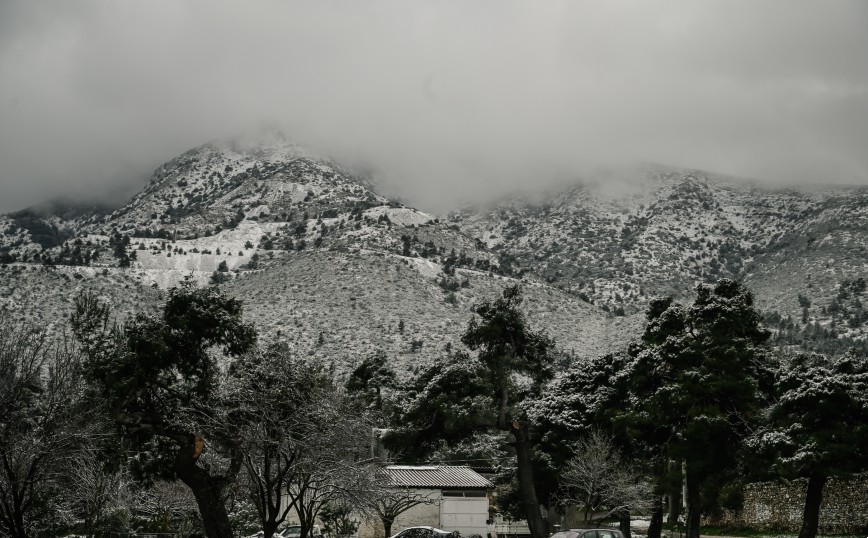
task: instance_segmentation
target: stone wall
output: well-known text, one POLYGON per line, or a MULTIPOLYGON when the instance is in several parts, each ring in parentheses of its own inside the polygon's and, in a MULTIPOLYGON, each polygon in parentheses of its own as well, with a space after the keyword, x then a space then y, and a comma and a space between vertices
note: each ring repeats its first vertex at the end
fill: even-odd
MULTIPOLYGON (((807 481, 801 479, 788 482, 771 482, 748 484, 744 489, 744 502, 740 511, 727 513, 722 517, 708 523, 719 525, 756 528, 760 530, 797 532, 801 525, 807 486, 807 481)), ((868 473, 852 480, 829 479, 825 487, 820 514, 820 533, 829 534, 865 534, 868 530, 868 473)))

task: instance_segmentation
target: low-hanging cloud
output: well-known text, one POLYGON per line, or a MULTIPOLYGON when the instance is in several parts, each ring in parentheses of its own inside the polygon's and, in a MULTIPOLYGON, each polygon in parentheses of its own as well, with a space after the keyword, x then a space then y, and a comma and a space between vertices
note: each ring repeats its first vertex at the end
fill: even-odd
POLYGON ((110 196, 145 178, 158 164, 189 148, 261 121, 277 121, 299 142, 348 159, 362 160, 379 171, 387 185, 422 207, 445 207, 467 197, 568 178, 599 164, 654 161, 776 181, 868 183, 868 5, 860 1, 695 1, 518 2, 500 1, 242 2, 199 0, 174 2, 56 1, 5 0, 0 9, 0 211, 10 211, 60 194, 110 196))

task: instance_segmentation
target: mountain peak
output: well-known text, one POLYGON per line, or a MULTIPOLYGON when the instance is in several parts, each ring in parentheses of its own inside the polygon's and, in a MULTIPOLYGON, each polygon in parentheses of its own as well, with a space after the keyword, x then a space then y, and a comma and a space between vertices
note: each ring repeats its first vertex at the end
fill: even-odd
POLYGON ((228 139, 215 140, 186 152, 160 166, 144 189, 123 207, 112 214, 107 225, 121 228, 172 229, 179 228, 188 233, 204 234, 227 221, 236 221, 240 216, 287 215, 296 212, 317 214, 328 209, 350 206, 360 200, 370 200, 385 204, 386 199, 378 196, 369 177, 356 174, 332 161, 318 156, 291 140, 279 129, 269 126, 228 139))
POLYGON ((250 130, 228 139, 213 141, 208 145, 227 153, 234 153, 247 156, 262 161, 278 161, 298 158, 319 159, 314 153, 289 138, 282 129, 273 124, 267 124, 256 129, 250 130))

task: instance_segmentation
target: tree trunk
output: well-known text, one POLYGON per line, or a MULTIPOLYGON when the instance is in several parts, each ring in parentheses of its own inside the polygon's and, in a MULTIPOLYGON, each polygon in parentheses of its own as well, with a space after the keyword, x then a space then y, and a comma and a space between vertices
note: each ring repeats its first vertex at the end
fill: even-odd
POLYGON ((827 476, 819 472, 813 472, 809 478, 803 514, 803 521, 798 538, 815 538, 817 534, 819 525, 819 513, 822 500, 824 487, 827 480, 827 476))
POLYGON ((197 502, 205 533, 208 538, 233 538, 233 533, 227 512, 225 506, 222 489, 209 484, 193 486, 182 478, 182 479, 191 489, 197 502))
POLYGON ((666 495, 669 501, 666 512, 666 523, 671 523, 673 524, 678 523, 678 518, 681 514, 681 491, 672 491, 666 495))
POLYGON ((277 523, 275 519, 271 514, 264 523, 263 528, 263 538, 272 538, 277 529, 277 523))
MULTIPOLYGON (((666 494, 667 498, 667 523, 672 524, 677 524, 682 508, 682 487, 669 489, 666 494)), ((667 459, 665 465, 665 472, 667 476, 672 477, 676 476, 680 477, 679 483, 683 483, 684 463, 674 460, 667 459)))
POLYGON ((7 456, 11 456, 11 453, 3 453, 2 470, 8 487, 0 501, 0 535, 5 531, 11 538, 27 538, 27 533, 24 521, 25 510, 24 503, 27 496, 26 489, 19 489, 22 482, 15 471, 15 463, 9 460, 7 456))
MULTIPOLYGON (((28 536, 24 518, 24 509, 22 505, 22 496, 19 496, 17 490, 12 490, 12 504, 13 504, 11 512, 7 514, 9 526, 8 527, 9 535, 13 538, 27 538, 28 536)), ((12 486, 17 488, 17 485, 13 481, 12 486)))
POLYGON ((686 476, 686 497, 687 505, 686 528, 686 538, 700 538, 700 523, 701 505, 700 492, 701 482, 696 472, 688 468, 686 476))
POLYGON ((527 425, 514 422, 511 426, 510 431, 514 437, 517 459, 517 472, 522 503, 527 519, 529 528, 532 538, 546 538, 548 535, 546 523, 542 517, 539 503, 536 493, 532 467, 531 447, 527 435, 527 425))
POLYGON ((185 457, 179 452, 175 462, 175 469, 180 480, 190 488, 195 497, 202 521, 205 533, 208 538, 234 538, 224 500, 222 481, 209 475, 207 471, 197 466, 195 457, 185 457))
POLYGON ((681 510, 681 498, 679 492, 674 491, 667 494, 668 501, 667 512, 667 516, 666 520, 668 524, 673 524, 677 523, 681 510))
POLYGON ((625 538, 632 538, 631 533, 631 515, 629 511, 624 511, 619 514, 619 529, 624 537, 625 538))
POLYGON ((383 524, 384 530, 384 536, 385 538, 389 538, 391 535, 391 530, 393 522, 393 518, 381 518, 383 524))
POLYGON ((649 527, 647 533, 647 538, 661 538, 663 519, 663 514, 662 503, 660 497, 655 497, 652 507, 651 517, 649 527))
POLYGON ((28 538, 25 524, 23 511, 17 510, 12 514, 9 535, 13 538, 28 538))

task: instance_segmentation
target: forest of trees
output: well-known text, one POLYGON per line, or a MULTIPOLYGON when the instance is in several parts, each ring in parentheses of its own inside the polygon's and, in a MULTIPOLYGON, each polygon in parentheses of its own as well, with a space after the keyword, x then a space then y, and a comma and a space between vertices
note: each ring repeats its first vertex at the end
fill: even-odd
POLYGON ((216 288, 179 287, 170 291, 160 313, 116 321, 109 307, 87 291, 79 295, 61 336, 3 315, 0 328, 0 535, 18 538, 75 534, 98 536, 137 530, 225 538, 262 530, 267 538, 287 523, 290 512, 301 521, 303 538, 321 521, 337 536, 354 530, 360 518, 377 518, 387 530, 397 513, 429 500, 400 495, 386 486, 381 455, 371 453, 372 431, 381 429, 392 459, 402 462, 467 464, 496 470, 498 511, 528 522, 533 538, 545 538, 552 530, 545 515, 573 507, 589 518, 612 518, 629 537, 631 516, 651 516, 648 538, 660 538, 666 517, 675 520, 685 484, 687 537, 699 538, 700 517, 738 506, 738 487, 753 480, 804 477, 809 483, 800 538, 816 537, 824 485, 830 477, 848 477, 868 470, 868 360, 855 350, 836 356, 776 350, 749 293, 740 283, 727 279, 698 287, 689 305, 666 298, 650 302, 645 330, 625 350, 600 357, 577 358, 561 373, 555 344, 535 321, 523 315, 521 288, 512 287, 476 305, 462 336, 462 349, 453 349, 408 380, 396 375, 385 352, 373 349, 358 361, 343 384, 319 360, 295 355, 286 345, 261 345, 253 326, 244 321, 242 303, 216 288))

